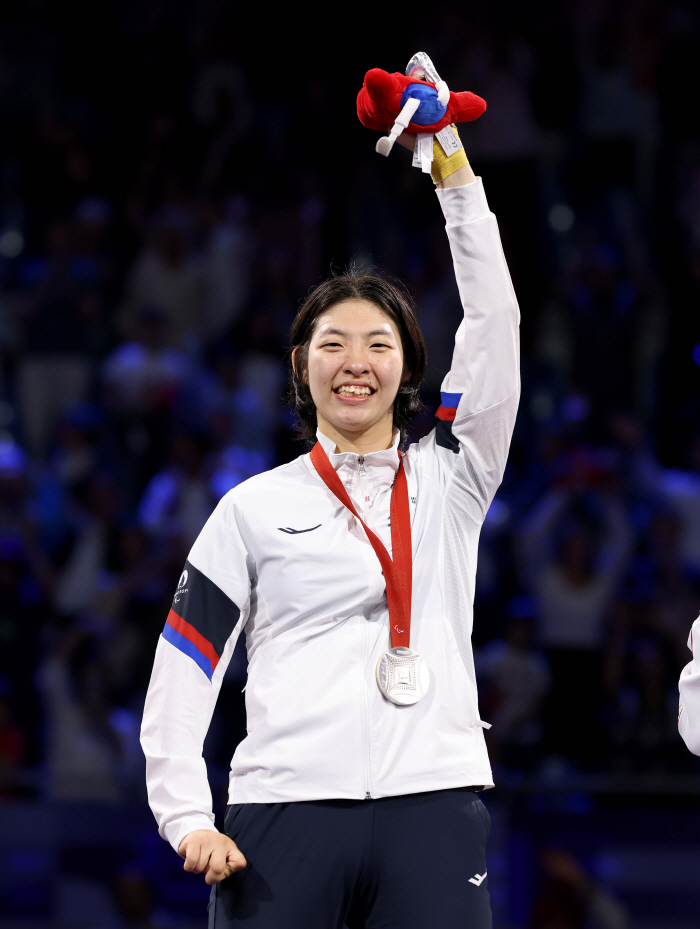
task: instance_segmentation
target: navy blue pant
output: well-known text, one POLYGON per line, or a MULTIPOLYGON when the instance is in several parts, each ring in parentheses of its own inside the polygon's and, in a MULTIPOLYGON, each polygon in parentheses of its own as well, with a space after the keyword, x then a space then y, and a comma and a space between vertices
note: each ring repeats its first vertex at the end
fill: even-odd
POLYGON ((485 847, 490 827, 490 816, 475 792, 453 789, 364 801, 337 800, 285 803, 232 805, 227 812, 225 830, 246 857, 248 866, 213 888, 209 908, 209 929, 244 927, 251 929, 389 929, 491 929, 492 923, 485 865, 485 847))

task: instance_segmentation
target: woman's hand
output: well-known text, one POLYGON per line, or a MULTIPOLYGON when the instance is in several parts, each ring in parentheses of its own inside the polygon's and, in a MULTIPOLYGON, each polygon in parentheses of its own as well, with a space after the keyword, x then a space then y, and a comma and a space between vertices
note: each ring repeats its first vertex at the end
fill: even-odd
POLYGON ((186 835, 180 844, 178 852, 185 859, 184 870, 196 873, 205 872, 205 880, 208 885, 213 885, 227 878, 236 871, 246 867, 247 861, 232 840, 225 834, 211 830, 196 830, 186 835))

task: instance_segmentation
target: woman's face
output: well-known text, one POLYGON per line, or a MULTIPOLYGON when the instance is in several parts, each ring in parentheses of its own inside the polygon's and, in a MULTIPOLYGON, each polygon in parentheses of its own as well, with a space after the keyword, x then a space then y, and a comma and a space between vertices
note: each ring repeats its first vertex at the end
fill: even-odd
POLYGON ((378 306, 366 300, 352 299, 337 303, 318 318, 309 348, 307 369, 304 379, 308 385, 316 407, 319 428, 327 435, 334 430, 344 435, 387 434, 390 445, 393 432, 393 404, 403 376, 403 353, 398 327, 378 306))

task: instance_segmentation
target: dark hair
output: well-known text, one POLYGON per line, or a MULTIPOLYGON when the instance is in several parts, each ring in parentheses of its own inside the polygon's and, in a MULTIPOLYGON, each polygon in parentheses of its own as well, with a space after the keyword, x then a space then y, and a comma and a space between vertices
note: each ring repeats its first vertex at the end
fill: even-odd
POLYGON ((403 352, 405 381, 400 386, 393 406, 393 423, 400 433, 400 446, 404 443, 411 419, 423 409, 419 394, 419 388, 425 372, 427 355, 424 340, 410 299, 403 289, 379 276, 352 269, 342 274, 333 276, 316 287, 308 296, 299 310, 291 328, 289 361, 290 367, 289 401, 294 407, 299 418, 298 431, 301 437, 311 443, 315 441, 317 425, 316 408, 308 385, 304 383, 303 377, 307 367, 309 346, 319 317, 338 303, 353 299, 365 300, 375 305, 393 321, 399 330, 403 352), (292 354, 297 347, 296 369, 292 354))

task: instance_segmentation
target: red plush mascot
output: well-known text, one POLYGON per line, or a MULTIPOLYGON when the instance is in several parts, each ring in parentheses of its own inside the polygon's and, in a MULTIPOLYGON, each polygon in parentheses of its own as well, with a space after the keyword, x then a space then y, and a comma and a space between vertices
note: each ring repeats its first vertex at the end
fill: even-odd
POLYGON ((401 131, 419 134, 437 133, 454 123, 475 120, 486 110, 486 102, 480 97, 467 91, 458 93, 450 92, 445 82, 441 80, 428 56, 420 51, 409 62, 405 75, 398 72, 390 73, 377 68, 368 71, 357 99, 357 113, 362 124, 369 128, 389 132, 389 136, 378 140, 377 151, 387 156, 401 131))

